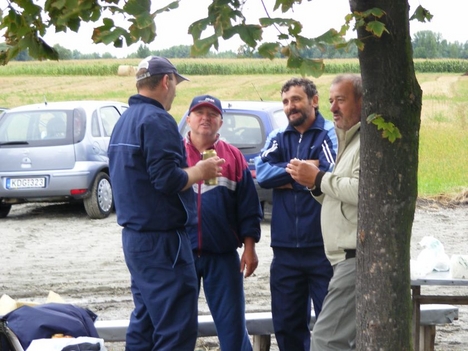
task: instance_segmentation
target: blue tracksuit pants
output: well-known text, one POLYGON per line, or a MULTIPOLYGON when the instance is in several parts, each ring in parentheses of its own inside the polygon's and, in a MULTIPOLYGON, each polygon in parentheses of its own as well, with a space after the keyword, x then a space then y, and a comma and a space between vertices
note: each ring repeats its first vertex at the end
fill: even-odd
POLYGON ((123 249, 126 263, 131 275, 131 289, 133 296, 135 308, 130 317, 130 322, 126 337, 126 351, 194 351, 197 335, 197 306, 198 288, 190 241, 185 231, 146 233, 134 232, 123 228, 122 235, 123 249))
POLYGON ((237 251, 219 254, 203 253, 199 256, 194 250, 194 259, 199 282, 203 281, 203 288, 207 302, 215 324, 222 351, 252 351, 252 347, 247 332, 245 318, 245 302, 243 284, 243 276, 240 270, 240 260, 237 251))
POLYGON ((270 269, 270 284, 272 304, 272 314, 276 340, 281 351, 310 351, 310 332, 309 325, 310 321, 311 299, 312 299, 316 317, 321 311, 323 301, 327 293, 328 285, 333 273, 332 267, 325 255, 323 246, 310 248, 273 248, 274 254, 270 269))

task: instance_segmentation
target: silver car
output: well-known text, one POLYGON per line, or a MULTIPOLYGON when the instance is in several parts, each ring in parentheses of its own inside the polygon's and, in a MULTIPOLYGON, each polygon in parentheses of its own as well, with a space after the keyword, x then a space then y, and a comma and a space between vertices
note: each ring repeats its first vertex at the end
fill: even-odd
POLYGON ((109 138, 115 124, 128 105, 124 103, 109 101, 68 101, 37 104, 9 109, 0 114, 0 219, 7 216, 13 204, 29 202, 61 202, 82 201, 89 218, 98 219, 107 217, 113 210, 112 188, 109 179, 108 158, 107 153, 109 138))

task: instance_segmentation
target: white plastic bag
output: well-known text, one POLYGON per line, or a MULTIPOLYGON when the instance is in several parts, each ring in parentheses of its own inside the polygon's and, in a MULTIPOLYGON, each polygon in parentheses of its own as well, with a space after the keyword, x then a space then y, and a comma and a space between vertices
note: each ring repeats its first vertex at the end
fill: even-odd
POLYGON ((451 263, 449 258, 445 251, 442 243, 437 239, 431 236, 425 236, 418 244, 423 248, 418 255, 416 260, 410 260, 411 279, 419 279, 434 271, 449 271, 451 263))
POLYGON ((104 345, 104 340, 100 338, 88 337, 78 337, 76 338, 61 338, 37 339, 33 340, 29 346, 26 351, 60 351, 67 346, 80 344, 85 343, 89 343, 93 344, 100 343, 100 351, 106 351, 106 347, 104 345))
POLYGON ((451 268, 452 278, 459 279, 468 279, 468 255, 452 255, 451 260, 451 268))

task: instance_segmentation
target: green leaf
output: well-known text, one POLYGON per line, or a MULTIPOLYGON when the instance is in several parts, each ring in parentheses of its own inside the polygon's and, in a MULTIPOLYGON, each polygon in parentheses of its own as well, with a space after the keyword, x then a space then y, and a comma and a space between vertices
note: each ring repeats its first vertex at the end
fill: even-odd
MULTIPOLYGON (((150 43, 155 40, 156 34, 156 26, 153 21, 149 26, 141 28, 133 23, 129 28, 130 36, 125 36, 127 41, 128 45, 138 42, 140 40, 146 43, 150 43)), ((125 30, 123 30, 119 35, 124 36, 125 30)), ((115 46, 115 40, 114 43, 115 46)))
POLYGON ((58 52, 47 44, 41 39, 34 34, 30 34, 22 38, 18 43, 17 47, 20 51, 24 50, 29 49, 29 55, 40 60, 46 58, 55 60, 59 60, 58 52))
POLYGON ((129 15, 138 16, 145 14, 149 15, 151 8, 151 1, 149 0, 128 0, 123 7, 123 10, 129 14, 129 15))
POLYGON ((207 27, 210 23, 209 18, 204 18, 206 19, 199 20, 193 23, 189 26, 188 33, 192 35, 193 39, 194 42, 200 39, 201 34, 207 27))
POLYGON ((295 55, 290 55, 287 61, 287 67, 289 68, 296 69, 300 68, 304 59, 300 57, 295 55))
POLYGON ((338 32, 334 29, 332 28, 316 38, 316 41, 321 42, 328 44, 335 45, 343 42, 344 40, 343 36, 338 32))
POLYGON ((428 10, 419 5, 416 9, 413 15, 411 16, 410 20, 414 20, 415 19, 419 21, 420 22, 429 22, 432 20, 433 16, 428 10))
POLYGON ((150 26, 154 23, 154 19, 153 16, 148 13, 141 13, 143 14, 136 15, 135 18, 137 27, 141 29, 144 28, 146 28, 150 26))
POLYGON ((258 40, 259 42, 262 38, 262 29, 260 26, 256 25, 246 25, 240 26, 240 25, 235 27, 237 27, 237 32, 242 40, 249 46, 254 48, 254 46, 255 48, 258 40))
POLYGON ((382 116, 378 114, 374 113, 371 114, 366 118, 366 122, 369 124, 370 123, 375 119, 380 117, 381 118, 382 116))
POLYGON ((156 10, 154 14, 159 14, 163 12, 167 12, 168 11, 173 10, 179 7, 179 4, 180 0, 176 0, 178 1, 174 1, 168 5, 160 9, 156 10))
POLYGON ((210 47, 214 45, 216 46, 218 41, 218 37, 215 35, 211 35, 213 36, 207 37, 208 38, 198 40, 191 48, 191 56, 202 56, 206 55, 209 51, 210 47))
POLYGON ((276 55, 279 51, 281 46, 277 43, 265 43, 261 45, 260 45, 258 49, 259 54, 264 57, 271 59, 274 59, 276 55))
POLYGON ((288 27, 288 32, 291 36, 295 36, 299 34, 302 30, 303 27, 301 23, 297 22, 296 24, 293 24, 288 27))
POLYGON ((382 130, 382 137, 389 140, 392 143, 397 139, 403 138, 398 128, 391 122, 386 122, 384 118, 379 114, 373 113, 368 116, 366 120, 369 125, 371 123, 377 126, 377 130, 382 130))
POLYGON ((301 23, 296 20, 288 18, 278 18, 262 17, 264 18, 259 18, 259 23, 263 26, 265 27, 273 25, 286 26, 288 26, 300 24, 301 23))
MULTIPOLYGON (((99 27, 95 28, 93 32, 92 39, 95 43, 103 43, 107 45, 113 43, 121 38, 125 34, 127 34, 127 30, 125 28, 109 26, 104 23, 104 26, 99 27)), ((106 19, 107 24, 113 21, 110 19, 106 19)))
POLYGON ((382 9, 378 8, 374 8, 367 10, 362 13, 362 16, 367 18, 368 17, 373 16, 377 18, 380 18, 386 14, 382 9))
POLYGON ((383 23, 379 21, 371 21, 367 23, 366 28, 367 31, 380 38, 382 35, 384 31, 388 33, 388 31, 383 23))
POLYGON ((317 42, 313 39, 303 37, 298 35, 297 37, 296 35, 296 40, 297 46, 300 50, 302 48, 313 47, 316 43, 317 42))
POLYGON ((283 13, 286 12, 291 9, 295 2, 302 2, 299 0, 276 0, 274 7, 274 11, 277 10, 281 5, 281 10, 283 13))
POLYGON ((302 76, 306 76, 310 75, 316 78, 320 77, 323 73, 325 69, 325 66, 322 59, 304 59, 300 67, 300 71, 302 76))
POLYGON ((13 58, 17 56, 21 50, 19 46, 15 46, 10 48, 7 50, 7 55, 5 63, 1 63, 3 64, 6 64, 8 62, 13 58))
POLYGON ((66 4, 66 0, 49 0, 47 1, 46 2, 44 8, 48 11, 52 8, 60 9, 64 8, 66 4))
POLYGON ((69 29, 70 29, 75 32, 78 32, 81 22, 79 18, 75 18, 68 21, 68 25, 69 29))
POLYGON ((360 40, 358 39, 353 39, 348 42, 349 44, 349 46, 354 44, 354 45, 358 46, 357 47, 360 51, 364 50, 364 46, 366 45, 360 40))
POLYGON ((351 26, 347 23, 343 25, 342 25, 340 30, 338 34, 341 36, 345 36, 347 33, 350 27, 351 26))
POLYGON ((23 0, 21 1, 17 1, 18 5, 20 6, 24 9, 23 13, 27 13, 30 18, 34 18, 39 17, 42 11, 42 7, 39 6, 34 4, 32 0, 23 0))

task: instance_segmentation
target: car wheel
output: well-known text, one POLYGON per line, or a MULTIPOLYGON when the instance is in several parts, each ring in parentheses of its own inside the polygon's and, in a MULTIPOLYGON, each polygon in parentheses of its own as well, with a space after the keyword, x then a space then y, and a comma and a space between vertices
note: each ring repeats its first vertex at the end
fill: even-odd
POLYGON ((11 209, 12 206, 13 205, 4 203, 2 199, 0 199, 0 218, 6 218, 9 213, 11 209))
POLYGON ((112 189, 109 176, 105 172, 100 172, 96 177, 93 184, 90 197, 84 199, 84 206, 86 211, 88 215, 91 219, 101 219, 105 218, 109 216, 113 209, 113 202, 112 189))

